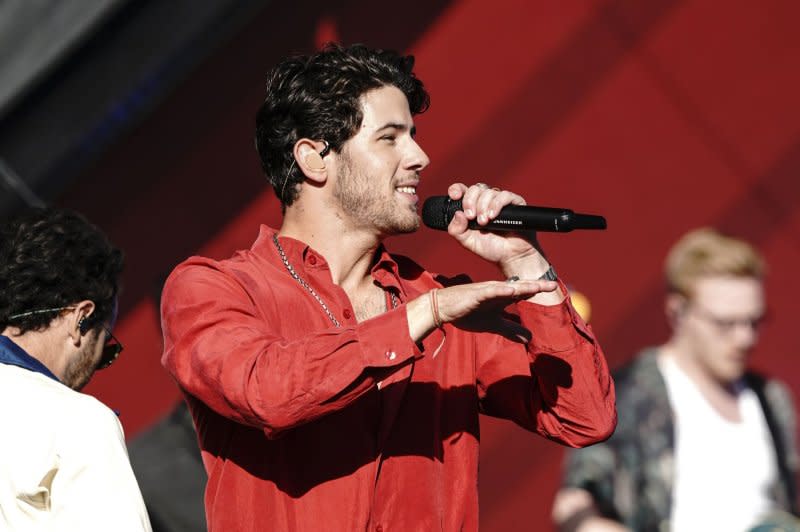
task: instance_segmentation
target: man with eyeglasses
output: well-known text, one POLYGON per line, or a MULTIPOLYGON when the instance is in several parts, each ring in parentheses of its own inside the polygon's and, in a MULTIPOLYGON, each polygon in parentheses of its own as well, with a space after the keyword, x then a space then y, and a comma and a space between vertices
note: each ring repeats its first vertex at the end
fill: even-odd
POLYGON ((561 531, 670 530, 676 532, 691 530, 735 530, 781 531, 800 530, 800 524, 791 514, 797 514, 795 479, 798 464, 794 439, 794 412, 788 391, 781 383, 747 370, 749 355, 755 345, 765 313, 763 278, 765 268, 763 258, 748 244, 707 228, 688 232, 670 251, 665 267, 668 290, 665 309, 673 333, 663 346, 646 349, 615 376, 619 422, 615 434, 606 442, 568 454, 564 484, 555 501, 553 517, 561 531))
POLYGON ((111 332, 116 317, 118 280, 123 265, 122 253, 111 245, 103 233, 76 213, 55 208, 30 211, 0 226, 0 405, 0 424, 4 430, 0 442, 0 530, 150 531, 150 525, 142 498, 128 459, 122 429, 115 413, 92 397, 79 392, 97 370, 109 367, 123 349, 111 332))

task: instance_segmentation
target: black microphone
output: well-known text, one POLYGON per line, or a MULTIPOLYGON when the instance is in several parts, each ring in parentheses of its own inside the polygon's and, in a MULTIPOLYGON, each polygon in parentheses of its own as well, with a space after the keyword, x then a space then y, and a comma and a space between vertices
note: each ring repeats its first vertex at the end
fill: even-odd
MULTIPOLYGON (((576 213, 569 209, 529 206, 508 205, 503 207, 496 218, 483 226, 479 225, 476 220, 469 220, 468 225, 469 229, 477 229, 491 231, 530 231, 569 232, 576 229, 606 229, 607 225, 604 217, 596 215, 576 213)), ((425 225, 433 229, 446 230, 456 211, 462 211, 462 200, 453 200, 447 196, 432 196, 425 201, 422 208, 422 218, 425 225)))

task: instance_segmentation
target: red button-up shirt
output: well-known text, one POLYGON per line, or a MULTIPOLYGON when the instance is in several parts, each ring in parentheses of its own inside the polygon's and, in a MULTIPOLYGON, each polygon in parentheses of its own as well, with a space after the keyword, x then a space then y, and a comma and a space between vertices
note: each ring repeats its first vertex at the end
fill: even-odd
POLYGON ((592 333, 568 303, 545 307, 522 301, 512 307, 519 323, 472 320, 472 324, 446 324, 415 345, 409 334, 404 303, 440 285, 441 280, 407 259, 380 250, 371 274, 377 284, 396 294, 400 306, 359 324, 346 293, 333 283, 325 258, 300 241, 281 237, 280 242, 297 274, 311 286, 342 326, 335 327, 317 299, 288 272, 272 241, 273 230, 265 226, 252 248, 220 262, 194 256, 177 267, 165 286, 162 311, 165 345, 163 362, 185 393, 196 425, 208 478, 205 500, 210 532, 254 530, 476 530, 478 525, 477 476, 480 413, 506 418, 544 436, 570 446, 583 446, 609 437, 616 423, 614 390, 605 359, 592 333), (520 325, 533 336, 527 342, 519 333, 520 325))

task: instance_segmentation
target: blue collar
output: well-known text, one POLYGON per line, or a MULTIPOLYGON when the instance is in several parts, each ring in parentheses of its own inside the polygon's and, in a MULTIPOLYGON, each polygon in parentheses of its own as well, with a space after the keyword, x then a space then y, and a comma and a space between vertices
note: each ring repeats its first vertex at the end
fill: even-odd
POLYGON ((16 344, 8 337, 0 335, 0 363, 18 366, 28 370, 40 373, 59 382, 61 381, 41 362, 27 353, 26 351, 16 344))

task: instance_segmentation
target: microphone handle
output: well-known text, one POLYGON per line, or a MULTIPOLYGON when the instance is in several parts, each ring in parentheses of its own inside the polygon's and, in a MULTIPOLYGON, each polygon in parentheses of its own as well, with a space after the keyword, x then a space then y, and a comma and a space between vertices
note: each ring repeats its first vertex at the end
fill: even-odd
POLYGON ((578 214, 569 209, 508 205, 502 209, 496 218, 483 226, 479 225, 475 220, 468 221, 468 228, 496 231, 529 231, 552 232, 569 232, 575 229, 605 229, 606 223, 603 217, 594 215, 578 214))

